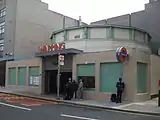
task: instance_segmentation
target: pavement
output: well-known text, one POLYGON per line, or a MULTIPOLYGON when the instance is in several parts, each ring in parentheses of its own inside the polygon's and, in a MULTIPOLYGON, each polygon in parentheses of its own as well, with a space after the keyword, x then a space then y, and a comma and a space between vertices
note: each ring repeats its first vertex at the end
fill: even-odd
POLYGON ((9 94, 0 93, 0 110, 1 116, 0 114, 1 119, 6 120, 29 120, 27 119, 36 120, 118 120, 160 120, 160 116, 148 115, 142 114, 138 114, 122 112, 113 111, 101 109, 94 109, 83 107, 69 106, 65 104, 60 104, 57 102, 49 102, 45 100, 36 99, 9 94))
MULTIPOLYGON (((156 106, 158 105, 158 99, 155 99, 151 100, 141 103, 135 103, 125 101, 121 104, 111 103, 113 102, 107 101, 103 101, 85 100, 75 100, 67 101, 60 99, 62 100, 57 100, 55 96, 45 95, 35 95, 27 93, 22 93, 13 91, 3 90, 0 89, 0 92, 8 94, 16 95, 25 97, 29 97, 29 98, 42 100, 52 102, 55 104, 63 104, 76 107, 74 106, 89 108, 93 108, 107 110, 115 111, 120 112, 127 112, 138 114, 160 116, 160 107, 156 106)), ((24 104, 23 102, 22 106, 24 104)))

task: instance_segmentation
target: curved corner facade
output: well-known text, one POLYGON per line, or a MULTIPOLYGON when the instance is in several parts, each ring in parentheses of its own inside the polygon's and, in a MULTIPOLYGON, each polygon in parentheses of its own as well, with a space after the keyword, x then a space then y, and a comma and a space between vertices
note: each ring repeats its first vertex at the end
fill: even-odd
POLYGON ((150 38, 149 34, 145 32, 134 28, 115 26, 88 26, 84 27, 67 29, 59 31, 53 33, 53 37, 52 42, 54 43, 65 42, 66 46, 66 48, 70 48, 73 46, 77 49, 83 50, 85 52, 98 52, 110 50, 115 50, 118 48, 116 47, 122 46, 126 47, 130 49, 136 48, 140 50, 148 52, 150 51, 147 45, 148 41, 149 43, 150 38))
MULTIPOLYGON (((124 95, 124 99, 130 101, 142 101, 150 99, 151 93, 153 93, 157 90, 154 87, 156 81, 152 82, 152 73, 151 75, 152 68, 151 64, 157 61, 158 59, 151 55, 150 47, 149 49, 148 44, 150 40, 150 35, 146 32, 135 28, 119 26, 99 26, 94 25, 90 26, 85 26, 65 29, 53 32, 52 39, 41 46, 42 47, 36 46, 39 48, 36 53, 36 59, 30 60, 8 62, 6 70, 7 82, 6 86, 13 89, 15 88, 21 91, 22 89, 29 92, 33 91, 38 94, 45 94, 49 93, 56 94, 57 74, 57 69, 58 53, 63 54, 65 59, 64 64, 61 68, 60 81, 60 93, 64 92, 63 86, 64 86, 70 77, 77 80, 82 79, 84 83, 84 95, 85 99, 104 100, 109 100, 111 94, 116 92, 116 83, 119 77, 123 75, 123 79, 126 85, 124 95), (126 47, 129 52, 129 60, 125 63, 121 63, 117 61, 116 54, 116 49, 119 47, 126 47), (26 75, 25 84, 18 84, 22 74, 26 75), (62 45, 63 43, 64 49, 60 50, 59 49, 62 45), (9 80, 14 78, 9 76, 14 75, 15 80, 9 80), (27 69, 19 69, 23 67, 27 69), (11 85, 12 82, 15 81, 15 83, 11 85), (15 68, 14 70, 11 68, 15 68), (28 86, 31 85, 32 87, 28 86)), ((23 79, 20 83, 22 83, 23 79)))

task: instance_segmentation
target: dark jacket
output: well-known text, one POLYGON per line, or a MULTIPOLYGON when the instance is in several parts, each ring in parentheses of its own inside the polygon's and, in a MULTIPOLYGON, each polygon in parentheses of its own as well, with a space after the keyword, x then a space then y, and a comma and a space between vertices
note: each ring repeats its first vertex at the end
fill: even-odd
POLYGON ((78 83, 75 81, 74 80, 72 84, 73 86, 73 90, 74 92, 78 90, 78 83))
POLYGON ((117 82, 116 86, 117 88, 117 92, 123 92, 125 87, 125 86, 124 82, 117 82))

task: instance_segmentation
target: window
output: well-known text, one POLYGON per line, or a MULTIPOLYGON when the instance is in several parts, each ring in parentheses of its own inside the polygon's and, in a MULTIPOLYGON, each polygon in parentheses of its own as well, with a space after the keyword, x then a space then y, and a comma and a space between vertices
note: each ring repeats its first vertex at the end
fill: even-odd
POLYGON ((4 43, 4 39, 0 39, 0 45, 4 43))
POLYGON ((4 46, 0 46, 0 52, 4 51, 4 46))
POLYGON ((4 33, 4 26, 0 26, 0 34, 3 33, 4 33))
POLYGON ((78 79, 79 81, 81 78, 82 82, 83 80, 84 88, 92 88, 90 89, 95 88, 95 76, 79 76, 78 79))
POLYGON ((94 89, 95 87, 95 65, 93 64, 81 64, 77 65, 77 76, 78 80, 82 79, 84 86, 84 88, 88 88, 86 90, 90 89, 94 89))
POLYGON ((5 29, 4 31, 5 27, 5 22, 1 23, 0 24, 0 34, 4 33, 5 29))
POLYGON ((2 17, 6 15, 6 9, 4 8, 0 10, 0 17, 2 17))
POLYGON ((4 42, 4 33, 1 33, 0 36, 0 43, 2 43, 2 39, 4 42))

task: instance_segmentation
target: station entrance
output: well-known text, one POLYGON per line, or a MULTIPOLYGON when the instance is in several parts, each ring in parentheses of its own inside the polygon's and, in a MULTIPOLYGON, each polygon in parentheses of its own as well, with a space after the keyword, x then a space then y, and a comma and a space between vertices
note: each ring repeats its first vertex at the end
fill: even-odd
MULTIPOLYGON (((57 92, 57 75, 58 71, 56 70, 49 70, 45 71, 45 94, 56 94, 57 92)), ((60 89, 59 87, 60 91, 60 94, 63 94, 64 92, 65 85, 67 84, 69 78, 72 78, 72 72, 61 72, 60 75, 60 89)))

